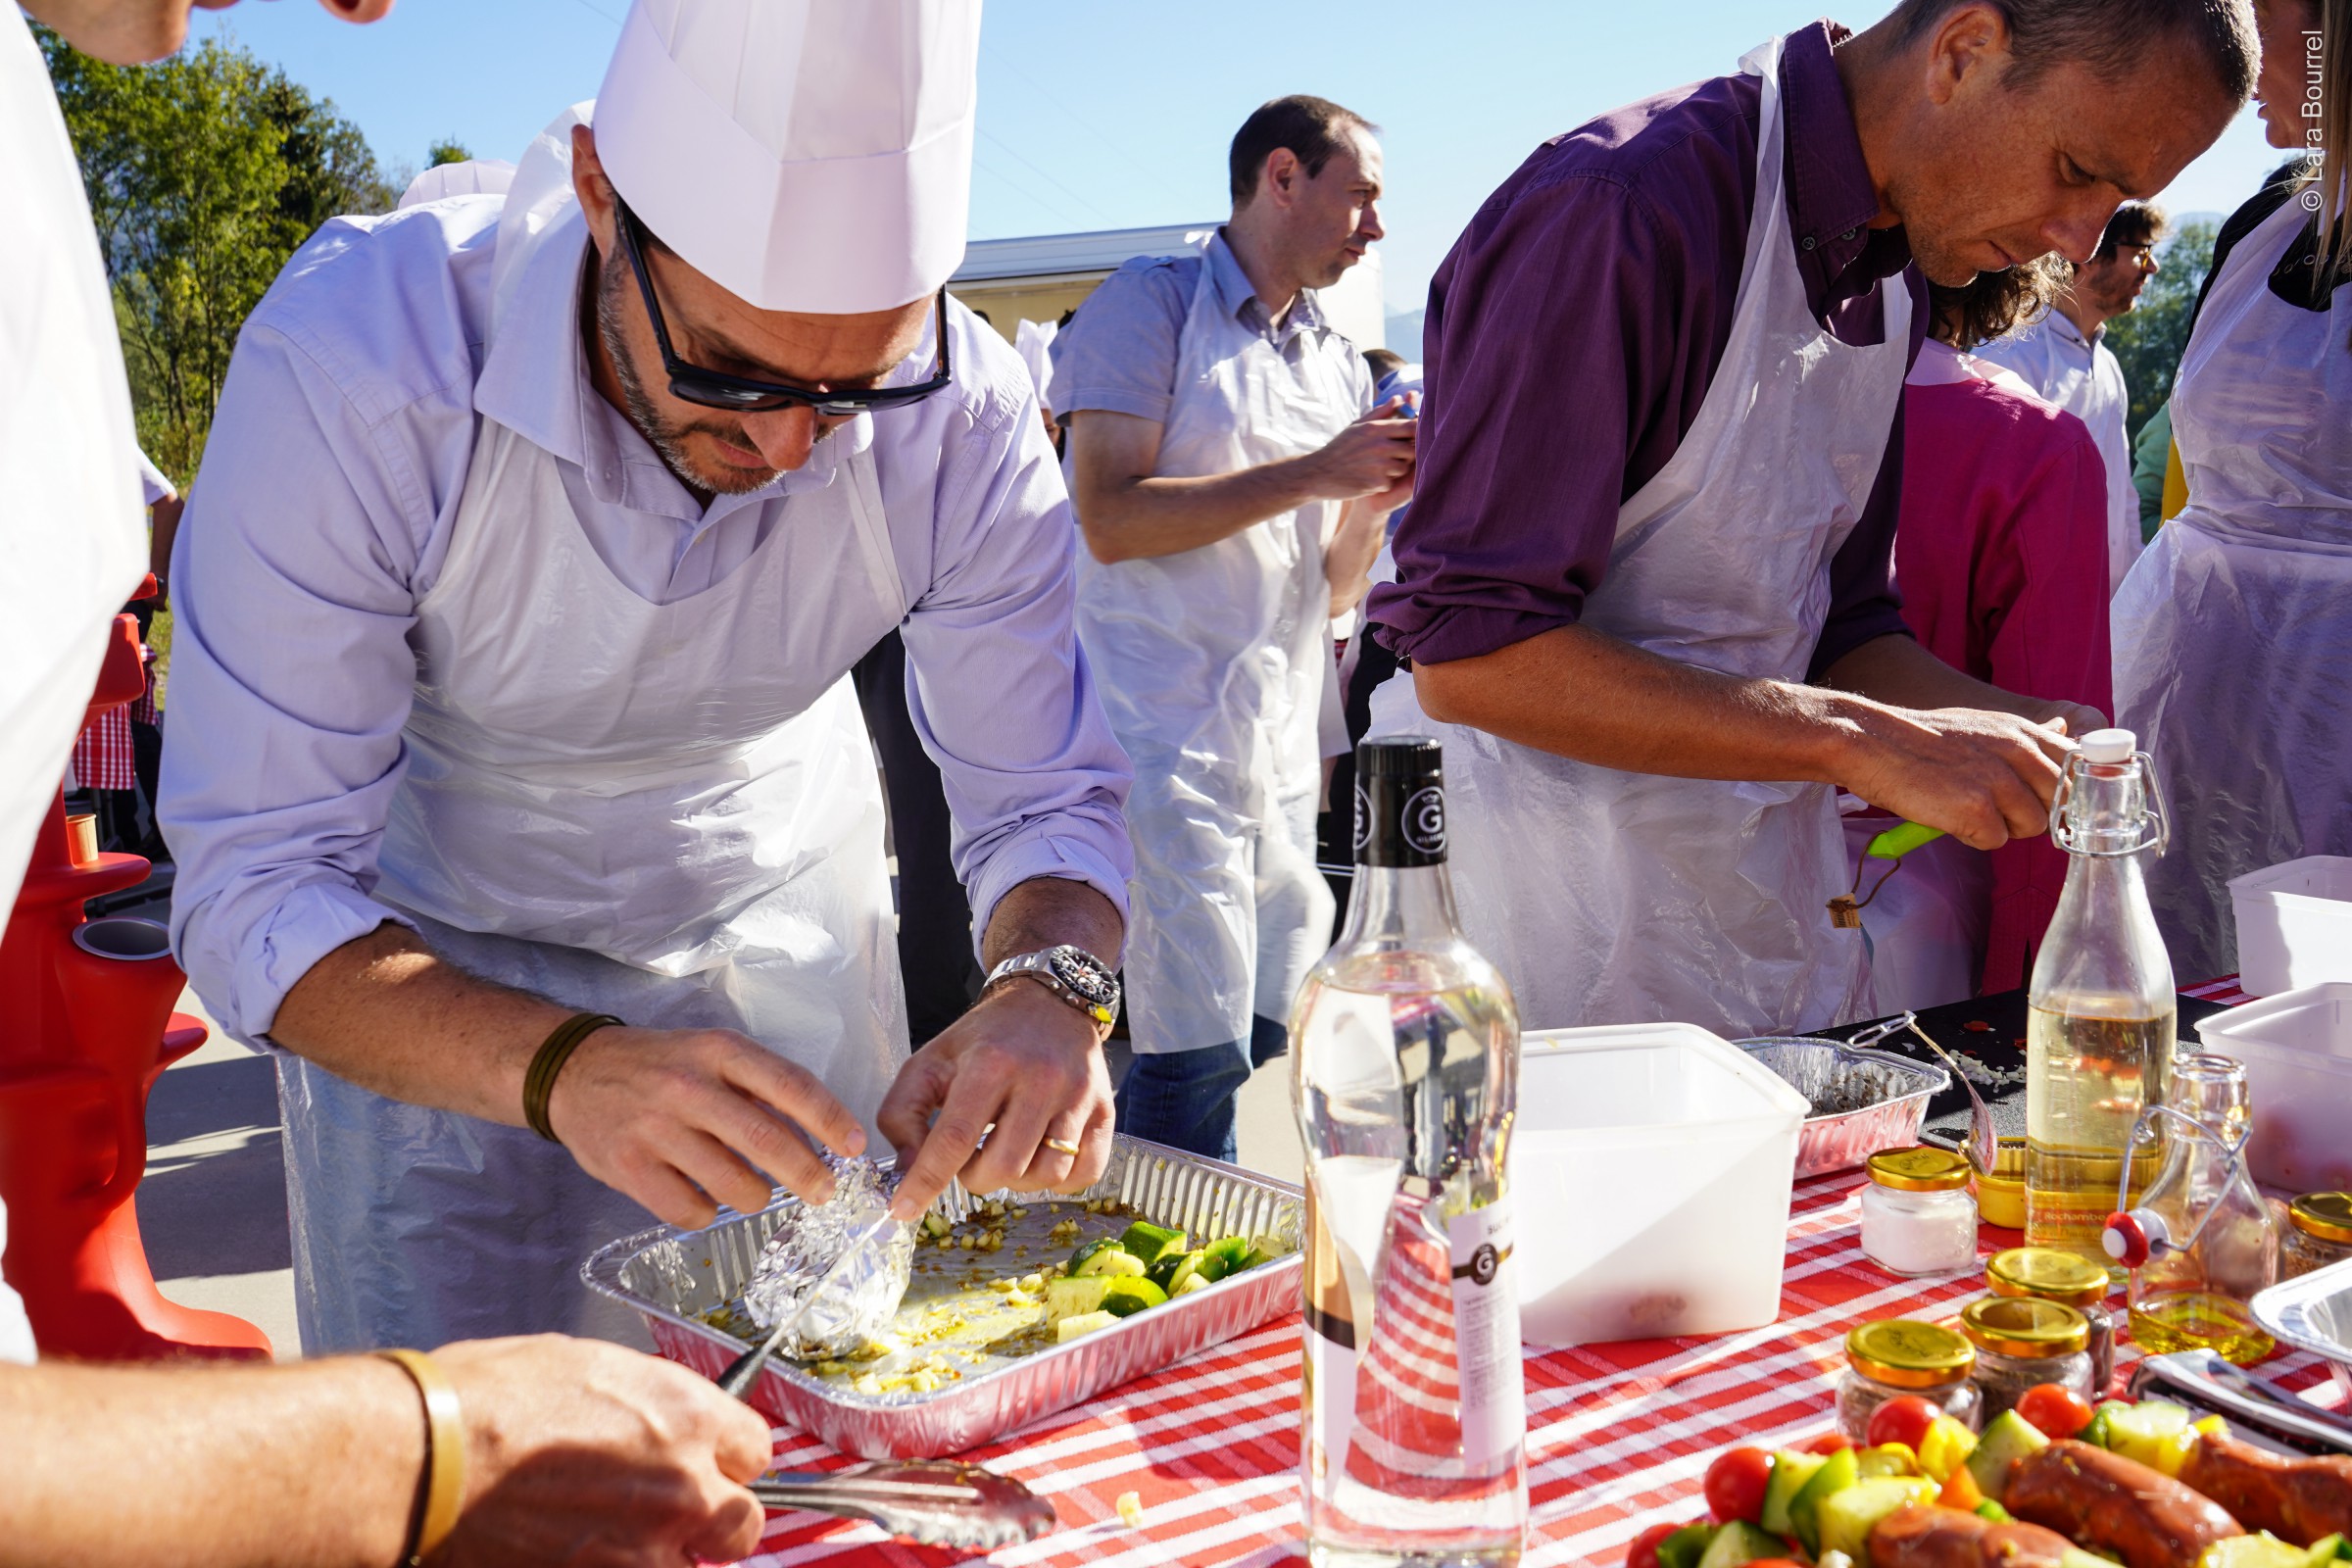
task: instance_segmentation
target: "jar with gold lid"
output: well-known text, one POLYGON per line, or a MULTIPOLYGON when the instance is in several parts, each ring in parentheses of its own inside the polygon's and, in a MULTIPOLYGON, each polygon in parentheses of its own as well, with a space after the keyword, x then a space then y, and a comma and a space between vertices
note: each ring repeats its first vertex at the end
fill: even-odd
POLYGON ((1988 1423, 2012 1407, 2029 1389, 2045 1383, 2063 1386, 2087 1400, 2093 1396, 2088 1320, 2073 1305, 2037 1297, 1987 1296, 1969 1302, 1961 1311, 1961 1330, 1976 1351, 1972 1380, 1982 1396, 1982 1419, 1988 1423))
POLYGON ((1985 1265, 1986 1287, 1997 1297, 2042 1298, 2061 1302, 2082 1311, 2089 1328, 2087 1348, 2091 1360, 2090 1397, 2105 1396, 2113 1380, 2116 1319, 2105 1303, 2113 1284, 2106 1269, 2072 1252, 2054 1249, 2015 1248, 1995 1254, 1985 1265))
POLYGON ((1980 1428, 1981 1394, 1969 1379, 1978 1353, 1965 1336, 1946 1326, 1918 1320, 1898 1319, 1867 1322, 1849 1331, 1844 1343, 1849 1368, 1839 1376, 1837 1393, 1838 1429, 1857 1444, 1863 1443, 1871 1413, 1889 1399, 1908 1395, 1922 1396, 1973 1429, 1980 1428))
POLYGON ((1962 1273, 1976 1266, 1978 1211, 1968 1188, 1972 1168, 1964 1154, 1928 1145, 1883 1151, 1870 1156, 1867 1165, 1868 1182, 1861 1195, 1861 1247, 1867 1258, 1888 1272, 1905 1278, 1962 1273))
POLYGON ((2320 1192, 2297 1197, 2288 1206, 2281 1247, 2281 1277, 2297 1276, 2352 1257, 2352 1192, 2320 1192))

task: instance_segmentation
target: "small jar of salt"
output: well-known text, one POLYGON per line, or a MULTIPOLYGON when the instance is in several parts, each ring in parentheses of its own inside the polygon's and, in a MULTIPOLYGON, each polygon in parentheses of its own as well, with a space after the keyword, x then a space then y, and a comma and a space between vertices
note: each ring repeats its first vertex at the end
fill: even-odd
POLYGON ((1927 1146, 1882 1151, 1867 1161, 1868 1182, 1861 1195, 1861 1245, 1866 1257, 1888 1272, 1905 1278, 1968 1272, 1977 1266, 1978 1208, 1968 1187, 1971 1172, 1967 1159, 1957 1152, 1927 1146))

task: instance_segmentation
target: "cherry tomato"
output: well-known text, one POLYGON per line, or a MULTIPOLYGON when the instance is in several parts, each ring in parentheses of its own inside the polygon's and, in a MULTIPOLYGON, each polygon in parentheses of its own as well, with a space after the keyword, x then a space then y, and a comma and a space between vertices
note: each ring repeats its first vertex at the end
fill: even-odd
POLYGON ((1626 1568, 1658 1568, 1658 1548, 1662 1542, 1685 1526, 1671 1522, 1650 1527, 1640 1534, 1630 1545, 1626 1568))
POLYGON ((1750 1446, 1729 1449, 1713 1461, 1704 1475, 1704 1494, 1712 1515, 1719 1521, 1744 1520, 1751 1523, 1760 1522, 1772 1458, 1766 1451, 1750 1446))
POLYGON ((1854 1447, 1853 1441, 1836 1430, 1801 1441, 1794 1446, 1796 1451, 1824 1455, 1854 1447))
POLYGON ((1867 1425, 1866 1440, 1871 1446, 1899 1442, 1916 1451, 1930 1427, 1941 1412, 1939 1406, 1925 1397, 1913 1395, 1888 1399, 1874 1410, 1867 1425))
POLYGON ((2070 1389, 2058 1384, 2040 1384, 2030 1389, 2017 1400, 2016 1411, 2024 1420, 2054 1441, 2072 1438, 2093 1419, 2093 1407, 2070 1389))

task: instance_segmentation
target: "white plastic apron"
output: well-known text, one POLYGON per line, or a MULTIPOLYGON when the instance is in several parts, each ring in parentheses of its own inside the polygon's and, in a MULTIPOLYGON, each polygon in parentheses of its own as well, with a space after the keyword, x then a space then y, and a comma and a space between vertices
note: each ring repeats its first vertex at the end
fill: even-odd
POLYGON ((2234 247, 2207 298, 2180 371, 2171 410, 2189 499, 2135 564, 2115 605, 2118 717, 2153 756, 2175 818, 2171 847, 2147 871, 2151 900, 2177 972, 2189 981, 2233 971, 2238 965, 2229 878, 2310 855, 2352 855, 2352 286, 2337 286, 2327 313, 2307 311, 2273 294, 2269 275, 2312 215, 2292 198, 2234 247))
MULTIPOLYGON (((1314 822, 1321 775, 1320 713, 1337 681, 1322 554, 1341 513, 1338 502, 1314 502, 1180 555, 1103 564, 1081 551, 1077 625, 1114 731, 1136 765, 1127 813, 1136 858, 1124 973, 1134 1050, 1159 1054, 1250 1040, 1251 1013, 1283 1020, 1304 973, 1330 943, 1333 898, 1315 867, 1314 822)), ((1172 477, 1228 473, 1318 450, 1362 413, 1357 389, 1341 357, 1302 335, 1292 359, 1223 308, 1204 256, 1179 343, 1175 400, 1165 423, 1156 471, 1172 477)))
MULTIPOLYGON (((1529 1029, 1668 1020, 1697 1023, 1729 1038, 1818 1027, 1860 1014, 1869 992, 1860 933, 1833 929, 1825 905, 1850 881, 1830 785, 1712 781, 1629 773, 1584 763, 1420 715, 1407 675, 1382 686, 1373 730, 1436 732, 1445 746, 1452 872, 1468 939, 1503 970, 1529 1029)), ((1788 227, 1777 38, 1740 61, 1762 82, 1755 201, 1730 337, 1696 418, 1668 464, 1622 507, 1606 577, 1586 603, 1581 623, 1677 662, 1742 677, 1803 681, 1829 609, 1831 561, 1865 508, 1897 408, 1908 356, 1909 293, 1899 278, 1883 283, 1885 341, 1873 347, 1843 345, 1812 316, 1788 227)))
MULTIPOLYGON (((861 648, 898 623, 907 608, 887 535, 870 449, 844 460, 828 487, 799 493, 749 562, 713 588, 666 606, 648 603, 613 577, 580 528, 553 456, 487 417, 481 421, 443 573, 417 607, 416 703, 404 735, 410 755, 382 844, 377 898, 414 915, 433 949, 473 974, 645 1026, 740 1028, 816 1074, 869 1124, 906 1044, 875 763, 846 670, 819 662, 819 630, 858 620, 861 648)), ((279 1059, 301 1331, 306 1353, 557 1329, 642 1341, 642 1330, 578 1284, 578 1264, 601 1243, 653 1223, 644 1209, 581 1172, 568 1152, 525 1130, 390 1101, 291 1055, 279 1059)), ((510 277, 561 224, 502 224, 496 274, 510 277)))

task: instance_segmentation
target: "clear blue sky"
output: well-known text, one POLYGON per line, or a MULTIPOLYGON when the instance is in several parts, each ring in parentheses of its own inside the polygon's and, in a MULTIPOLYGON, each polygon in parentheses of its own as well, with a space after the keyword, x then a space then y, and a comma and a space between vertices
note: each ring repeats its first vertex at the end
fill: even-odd
MULTIPOLYGON (((1389 191, 1384 280, 1391 311, 1418 309, 1430 274, 1482 198, 1542 139, 1612 106, 1674 84, 1731 71, 1746 48, 1816 14, 1764 0, 1697 0, 1671 8, 1607 0, 1479 0, 1472 4, 1358 0, 1346 6, 1279 0, 1194 0, 1171 6, 1121 0, 986 0, 971 232, 975 239, 1203 220, 1226 212, 1224 157, 1233 129, 1254 104, 1291 91, 1329 96, 1383 124, 1389 191)), ((196 18, 196 37, 225 31, 341 108, 387 163, 420 164, 428 143, 451 135, 479 155, 512 157, 563 106, 596 92, 626 0, 401 0, 387 20, 363 29, 336 22, 307 0, 249 3, 196 18)), ((2250 110, 2161 199, 2176 212, 2230 212, 2277 161, 2250 110)), ((1869 0, 1838 20, 1867 25, 1892 1, 1869 0)))

